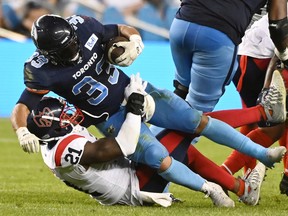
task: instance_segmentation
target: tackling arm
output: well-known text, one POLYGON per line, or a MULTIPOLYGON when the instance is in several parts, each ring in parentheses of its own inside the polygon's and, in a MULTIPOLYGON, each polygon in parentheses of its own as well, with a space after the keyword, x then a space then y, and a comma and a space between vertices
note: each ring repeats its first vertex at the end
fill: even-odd
POLYGON ((25 152, 31 153, 35 153, 39 152, 39 140, 35 135, 30 133, 26 126, 27 126, 27 118, 29 114, 31 109, 40 101, 43 96, 44 95, 34 94, 25 89, 22 94, 20 98, 14 108, 11 115, 10 120, 13 128, 16 132, 19 142, 20 145, 25 152))
POLYGON ((15 132, 18 128, 22 127, 26 127, 27 123, 26 120, 30 112, 30 111, 26 105, 21 103, 17 103, 19 104, 16 104, 12 111, 10 119, 12 126, 15 132))
POLYGON ((276 54, 282 62, 288 60, 288 52, 287 48, 288 42, 288 30, 287 9, 287 0, 269 0, 268 5, 269 28, 271 38, 276 48, 275 51, 276 54))
POLYGON ((271 81, 274 70, 277 68, 277 64, 279 60, 279 59, 275 54, 271 59, 269 63, 268 68, 267 68, 264 82, 263 89, 269 88, 271 81))
POLYGON ((85 146, 83 154, 79 163, 84 166, 89 166, 90 164, 104 162, 109 161, 118 157, 133 154, 136 148, 140 134, 141 124, 141 116, 143 108, 144 98, 143 94, 136 93, 132 93, 128 100, 126 107, 127 113, 126 118, 121 127, 117 137, 113 138, 108 137, 100 139, 92 143, 88 141, 85 146))

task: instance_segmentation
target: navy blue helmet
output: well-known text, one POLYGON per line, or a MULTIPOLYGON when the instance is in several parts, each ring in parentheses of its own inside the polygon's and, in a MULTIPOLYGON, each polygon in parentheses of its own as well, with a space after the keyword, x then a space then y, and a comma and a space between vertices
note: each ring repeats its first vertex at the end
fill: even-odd
POLYGON ((38 50, 55 64, 59 64, 66 65, 76 64, 79 59, 81 54, 80 49, 79 41, 72 25, 68 21, 57 15, 49 14, 40 17, 34 22, 32 27, 31 34, 32 39, 34 43, 38 50))
POLYGON ((83 114, 80 109, 69 104, 64 100, 51 97, 44 97, 39 103, 36 108, 32 110, 27 119, 27 127, 29 131, 37 136, 40 140, 40 144, 46 144, 56 141, 66 134, 71 132, 73 128, 73 125, 80 124, 84 119, 83 114))

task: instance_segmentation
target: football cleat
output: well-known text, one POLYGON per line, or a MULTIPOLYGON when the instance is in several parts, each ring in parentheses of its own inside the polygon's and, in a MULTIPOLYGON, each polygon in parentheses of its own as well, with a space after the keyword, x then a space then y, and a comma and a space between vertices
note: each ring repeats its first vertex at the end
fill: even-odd
POLYGON ((205 197, 210 197, 214 205, 218 207, 235 207, 235 204, 233 200, 223 191, 222 187, 212 182, 205 182, 202 187, 202 191, 206 194, 205 197))
POLYGON ((179 199, 181 198, 177 198, 172 194, 170 194, 170 198, 172 199, 172 203, 183 203, 183 200, 179 199))
POLYGON ((281 161, 285 154, 287 150, 286 149, 284 146, 278 146, 280 147, 276 147, 268 148, 266 155, 267 156, 266 161, 262 161, 260 162, 264 163, 267 167, 272 168, 274 167, 274 163, 277 162, 281 162, 281 161))
POLYGON ((286 118, 286 90, 283 78, 278 70, 274 70, 272 78, 271 81, 270 86, 268 89, 264 89, 261 93, 260 99, 260 104, 263 106, 265 113, 267 117, 267 122, 270 123, 281 123, 285 122, 286 118))
POLYGON ((243 177, 243 179, 245 182, 245 188, 244 195, 242 195, 239 199, 239 200, 247 205, 249 205, 253 206, 257 205, 259 201, 261 185, 264 179, 266 171, 266 169, 265 165, 259 162, 253 170, 249 173, 243 177))
POLYGON ((281 181, 279 187, 281 195, 282 194, 286 194, 288 197, 288 176, 287 176, 284 174, 281 181))

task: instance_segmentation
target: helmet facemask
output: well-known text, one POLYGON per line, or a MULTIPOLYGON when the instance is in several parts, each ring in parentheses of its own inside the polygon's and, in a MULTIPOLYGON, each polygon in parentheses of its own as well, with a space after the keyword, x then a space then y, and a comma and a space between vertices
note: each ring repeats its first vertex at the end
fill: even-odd
POLYGON ((75 125, 80 124, 84 120, 84 116, 80 109, 68 103, 64 100, 53 98, 45 98, 44 100, 42 99, 39 104, 37 109, 33 110, 32 111, 28 118, 27 123, 28 130, 39 138, 42 145, 51 144, 55 145, 57 140, 64 136, 72 131, 75 125))
POLYGON ((74 34, 72 38, 68 41, 66 45, 56 50, 50 51, 42 51, 42 53, 52 60, 54 64, 60 64, 64 66, 69 65, 76 65, 79 61, 81 58, 81 52, 79 42, 77 36, 74 34))

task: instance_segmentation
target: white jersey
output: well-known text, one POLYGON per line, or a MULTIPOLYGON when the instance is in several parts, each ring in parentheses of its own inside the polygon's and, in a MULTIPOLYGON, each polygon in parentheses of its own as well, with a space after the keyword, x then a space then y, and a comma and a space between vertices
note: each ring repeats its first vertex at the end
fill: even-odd
POLYGON ((130 205, 142 205, 143 203, 139 195, 139 182, 131 163, 128 159, 122 158, 105 163, 91 165, 87 170, 82 166, 79 163, 83 153, 85 144, 89 141, 93 142, 97 139, 87 131, 86 127, 76 126, 72 132, 60 139, 52 149, 49 149, 47 145, 41 147, 42 156, 47 166, 52 170, 54 174, 68 185, 89 194, 103 205, 123 204, 130 205))
POLYGON ((268 15, 264 15, 262 18, 257 21, 255 21, 251 27, 252 28, 247 29, 244 36, 243 36, 241 44, 240 45, 239 44, 238 55, 243 55, 250 56, 256 58, 262 59, 267 58, 272 58, 274 54, 274 49, 275 47, 270 37, 270 35, 268 25, 268 15))

